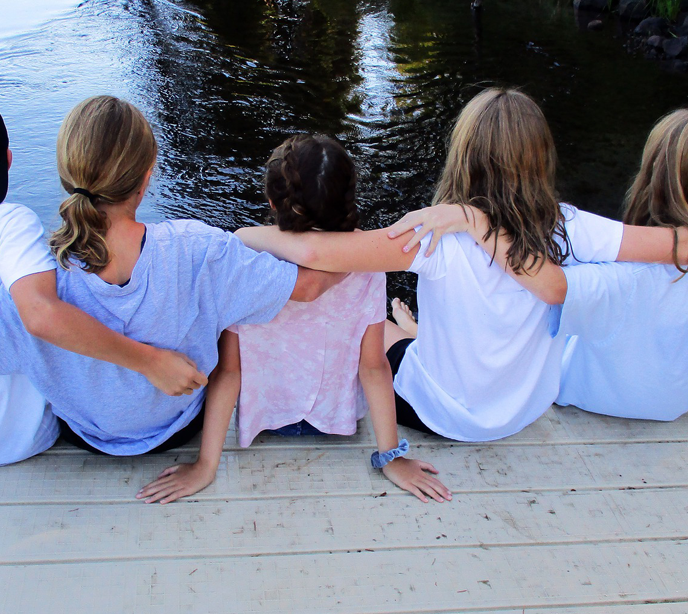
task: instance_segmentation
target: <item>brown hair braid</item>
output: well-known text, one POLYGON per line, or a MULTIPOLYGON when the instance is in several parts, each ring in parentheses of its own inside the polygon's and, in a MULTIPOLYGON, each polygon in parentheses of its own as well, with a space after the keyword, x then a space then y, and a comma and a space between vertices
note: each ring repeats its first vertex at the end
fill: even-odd
POLYGON ((354 163, 343 147, 334 140, 324 136, 296 135, 288 139, 274 150, 266 165, 265 192, 274 207, 272 214, 281 230, 300 232, 316 229, 330 231, 352 231, 359 226, 359 214, 355 203, 356 175, 354 163))

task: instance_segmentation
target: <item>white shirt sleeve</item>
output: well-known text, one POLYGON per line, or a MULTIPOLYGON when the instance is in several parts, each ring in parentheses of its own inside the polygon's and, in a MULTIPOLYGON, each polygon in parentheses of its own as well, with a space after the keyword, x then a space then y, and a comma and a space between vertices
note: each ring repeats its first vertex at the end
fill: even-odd
POLYGON ((628 303, 634 300, 636 279, 630 268, 618 263, 602 263, 600 264, 587 264, 564 268, 568 286, 566 298, 561 309, 552 309, 550 320, 550 333, 555 334, 559 332, 569 335, 574 335, 599 342, 613 335, 623 326, 628 303))
POLYGON ((2 203, 0 207, 0 280, 5 288, 9 290, 13 283, 24 276, 56 269, 56 263, 45 244, 43 228, 37 215, 30 209, 21 205, 2 203))
MULTIPOLYGON (((431 231, 421 241, 419 250, 411 265, 408 270, 421 276, 434 280, 444 277, 447 273, 447 263, 451 262, 458 248, 457 235, 452 234, 444 235, 440 240, 433 254, 427 258, 425 254, 431 241, 433 234, 431 231)), ((418 226, 415 230, 417 231, 422 227, 418 226)))
POLYGON ((562 204, 561 207, 564 214, 567 233, 569 237, 571 248, 571 252, 566 260, 566 264, 576 264, 580 262, 614 262, 618 255, 623 234, 623 223, 613 220, 578 209, 570 205, 562 204))

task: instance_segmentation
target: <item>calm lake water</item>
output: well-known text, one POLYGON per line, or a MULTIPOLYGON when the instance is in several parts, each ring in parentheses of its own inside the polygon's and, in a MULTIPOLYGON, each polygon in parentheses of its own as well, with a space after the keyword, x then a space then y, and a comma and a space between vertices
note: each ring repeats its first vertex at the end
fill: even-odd
MULTIPOLYGON (((108 93, 126 98, 141 108, 152 123, 161 147, 157 175, 140 213, 143 221, 190 216, 227 229, 263 221, 266 211, 261 185, 262 167, 272 149, 293 132, 313 132, 337 136, 354 156, 360 172, 359 202, 367 228, 386 225, 406 211, 428 203, 445 155, 446 136, 463 103, 487 85, 518 85, 540 102, 554 130, 560 159, 559 188, 563 198, 584 208, 615 217, 651 126, 663 113, 688 103, 688 78, 625 51, 619 25, 609 20, 601 33, 582 30, 566 0, 485 0, 481 15, 472 14, 467 0, 216 0, 34 0, 27 2, 0 0, 0 110, 8 125, 14 154, 9 199, 33 206, 48 228, 56 225, 56 210, 62 198, 54 160, 54 144, 61 119, 75 103, 93 94, 108 93)), ((390 292, 410 297, 413 281, 401 274, 390 279, 390 292)))

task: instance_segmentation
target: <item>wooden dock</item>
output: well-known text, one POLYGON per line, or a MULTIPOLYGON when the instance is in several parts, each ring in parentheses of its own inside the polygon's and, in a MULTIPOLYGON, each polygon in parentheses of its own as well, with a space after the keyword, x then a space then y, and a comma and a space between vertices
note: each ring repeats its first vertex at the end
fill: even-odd
POLYGON ((555 408, 519 435, 491 444, 460 444, 402 429, 413 445, 411 455, 433 462, 454 494, 452 503, 424 503, 396 488, 368 465, 374 439, 367 419, 354 437, 284 439, 264 436, 248 450, 238 448, 234 431, 230 431, 216 482, 193 498, 168 505, 144 504, 133 497, 139 488, 172 462, 194 460, 198 444, 157 456, 120 458, 95 456, 61 444, 38 458, 0 469, 0 613, 5 614, 92 614, 366 613, 525 612, 686 614, 688 605, 688 417, 670 424, 605 418, 570 408, 555 408))

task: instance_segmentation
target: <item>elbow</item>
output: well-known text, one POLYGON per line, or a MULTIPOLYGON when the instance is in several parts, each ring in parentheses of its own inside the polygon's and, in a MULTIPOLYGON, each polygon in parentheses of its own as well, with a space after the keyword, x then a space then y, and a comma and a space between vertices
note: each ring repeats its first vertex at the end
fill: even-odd
POLYGON ((359 379, 363 381, 376 380, 374 379, 389 377, 390 381, 392 377, 390 365, 385 355, 383 354, 380 360, 369 361, 359 364, 359 379))
POLYGON ((312 246, 304 245, 299 249, 297 264, 305 268, 316 270, 320 270, 320 264, 317 251, 312 246))
POLYGON ((563 283, 558 283, 544 291, 543 294, 539 298, 549 305, 560 305, 564 303, 567 292, 567 288, 566 277, 563 278, 563 283))
POLYGON ((42 302, 32 306, 30 309, 21 310, 20 317, 25 328, 29 334, 45 341, 52 341, 53 323, 55 315, 51 305, 42 302))

